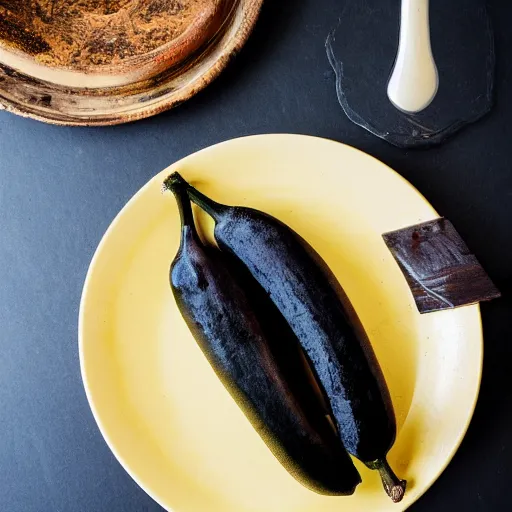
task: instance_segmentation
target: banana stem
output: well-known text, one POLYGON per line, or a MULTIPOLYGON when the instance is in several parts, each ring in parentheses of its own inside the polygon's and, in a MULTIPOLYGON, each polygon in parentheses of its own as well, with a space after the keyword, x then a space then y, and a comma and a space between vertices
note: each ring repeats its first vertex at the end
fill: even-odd
POLYGON ((211 199, 192 186, 177 172, 175 172, 168 177, 164 182, 164 187, 171 188, 177 184, 182 185, 186 190, 191 200, 207 213, 216 221, 218 221, 223 212, 227 209, 227 207, 211 199))
POLYGON ((389 465, 385 457, 384 458, 365 464, 371 469, 376 470, 379 472, 385 491, 395 504, 401 501, 404 495, 406 488, 406 481, 398 478, 389 465))
POLYGON ((172 192, 176 199, 180 215, 182 226, 195 229, 193 214, 186 187, 186 182, 174 181, 170 180, 167 178, 164 183, 164 189, 172 192))

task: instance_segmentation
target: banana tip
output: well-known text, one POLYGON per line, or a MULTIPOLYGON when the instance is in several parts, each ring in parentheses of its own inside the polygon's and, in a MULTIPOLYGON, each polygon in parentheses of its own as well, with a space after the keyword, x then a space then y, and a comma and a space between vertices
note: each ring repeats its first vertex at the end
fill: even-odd
POLYGON ((164 180, 162 187, 162 192, 168 191, 172 191, 177 185, 182 185, 186 184, 186 182, 183 177, 178 173, 180 172, 175 172, 171 174, 164 180))
POLYGON ((402 500, 405 493, 406 486, 406 482, 405 480, 401 480, 399 485, 394 485, 390 490, 390 496, 391 500, 395 503, 399 503, 402 500))

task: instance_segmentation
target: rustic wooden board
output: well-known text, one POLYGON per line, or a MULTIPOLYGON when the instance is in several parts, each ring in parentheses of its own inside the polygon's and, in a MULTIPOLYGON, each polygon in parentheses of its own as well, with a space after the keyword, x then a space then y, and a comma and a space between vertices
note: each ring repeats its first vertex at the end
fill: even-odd
POLYGON ((54 0, 31 0, 25 3, 14 0, 0 0, 0 106, 18 114, 57 124, 78 125, 102 125, 123 123, 156 114, 188 99, 214 79, 245 42, 257 18, 263 0, 54 0))

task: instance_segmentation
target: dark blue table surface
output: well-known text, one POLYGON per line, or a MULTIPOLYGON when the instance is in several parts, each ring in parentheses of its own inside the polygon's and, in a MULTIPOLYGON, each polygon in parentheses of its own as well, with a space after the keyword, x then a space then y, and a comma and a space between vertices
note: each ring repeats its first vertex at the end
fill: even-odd
POLYGON ((81 289, 92 253, 115 214, 150 177, 181 157, 209 145, 243 135, 272 132, 305 133, 334 139, 357 147, 389 164, 417 187, 440 213, 450 218, 504 294, 502 299, 482 305, 485 340, 485 365, 480 398, 469 431, 453 461, 432 488, 410 509, 419 512, 452 510, 481 511, 507 510, 512 479, 512 387, 511 383, 512 331, 512 174, 510 153, 512 149, 512 30, 512 2, 494 0, 489 2, 496 35, 497 67, 496 105, 492 113, 436 149, 408 151, 396 149, 350 123, 337 105, 333 77, 324 52, 324 39, 340 14, 342 2, 334 0, 267 0, 255 31, 246 47, 220 78, 192 100, 168 113, 129 125, 95 129, 54 127, 0 111, 0 512, 136 512, 161 510, 128 476, 109 451, 96 426, 86 400, 80 376, 77 343, 77 318, 81 289))

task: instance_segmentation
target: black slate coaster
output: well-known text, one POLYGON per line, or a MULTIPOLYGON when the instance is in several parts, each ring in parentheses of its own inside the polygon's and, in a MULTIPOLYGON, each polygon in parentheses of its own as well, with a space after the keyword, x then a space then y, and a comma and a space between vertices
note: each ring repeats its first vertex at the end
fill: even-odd
POLYGON ((402 270, 412 292, 419 312, 424 313, 467 305, 496 298, 501 295, 476 258, 470 251, 450 221, 441 218, 432 221, 384 234, 383 238, 402 270))
POLYGON ((400 111, 391 103, 387 95, 387 86, 393 67, 398 47, 400 20, 400 0, 344 0, 341 17, 338 24, 327 38, 326 47, 330 62, 336 72, 338 99, 346 114, 352 121, 396 146, 407 148, 438 144, 467 124, 476 121, 491 109, 493 100, 494 65, 495 61, 493 35, 485 0, 430 0, 431 44, 439 75, 439 90, 432 103, 422 112, 411 114, 400 111))

